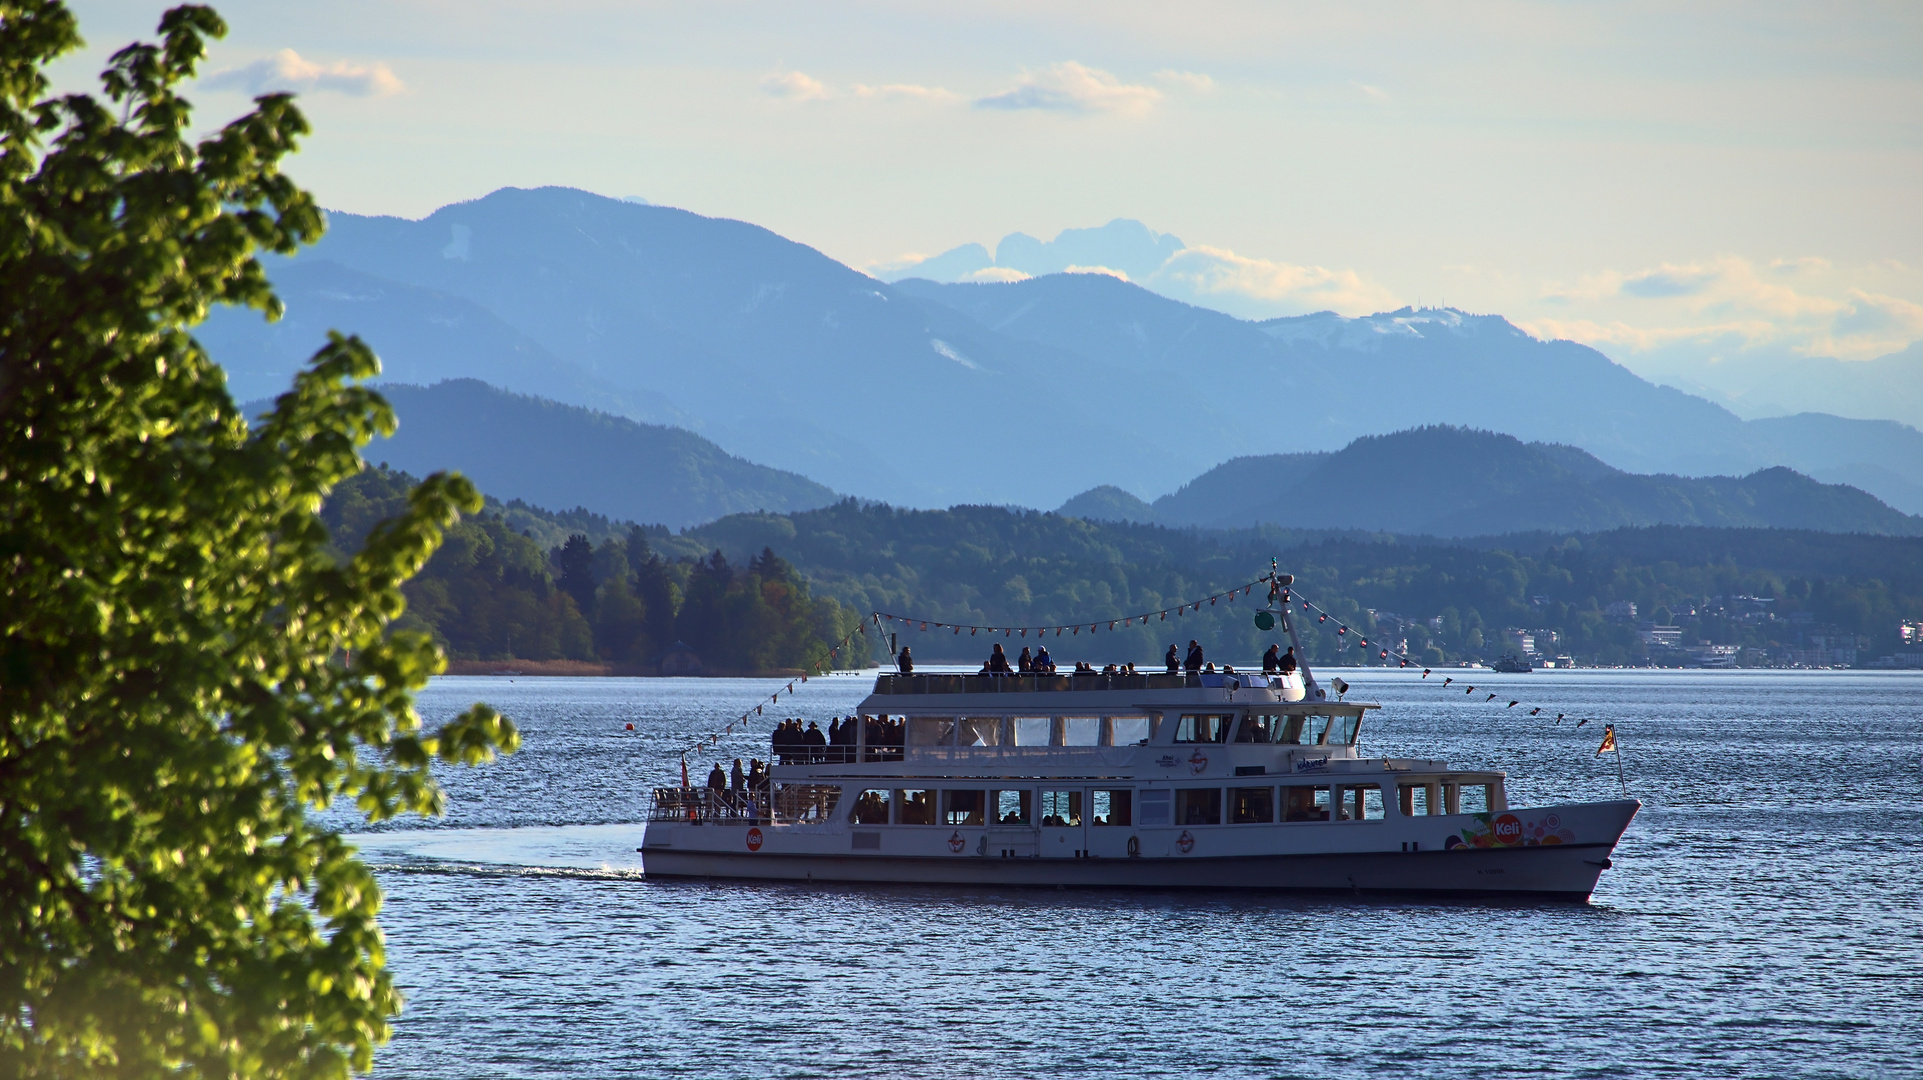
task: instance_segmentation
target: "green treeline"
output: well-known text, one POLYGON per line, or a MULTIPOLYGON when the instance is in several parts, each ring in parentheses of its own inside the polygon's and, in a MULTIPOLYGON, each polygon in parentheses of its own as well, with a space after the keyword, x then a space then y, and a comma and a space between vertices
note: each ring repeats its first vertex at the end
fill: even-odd
MULTIPOLYGON (((1745 645, 1749 662, 1824 630, 1865 638, 1866 658, 1895 650, 1900 621, 1923 619, 1923 539, 1779 530, 1657 527, 1573 537, 1513 537, 1483 545, 1416 543, 1378 534, 1269 529, 1216 532, 1100 522, 987 506, 910 512, 851 501, 790 515, 735 515, 673 540, 738 553, 776 544, 825 593, 860 611, 874 609, 951 623, 1044 625, 1082 620, 1084 631, 1046 639, 1057 663, 1155 662, 1170 643, 1199 639, 1212 656, 1244 664, 1275 638, 1252 625, 1263 592, 1163 619, 1161 609, 1257 578, 1274 558, 1298 579, 1297 591, 1348 624, 1433 662, 1494 658, 1507 650, 1500 635, 1509 628, 1556 633, 1554 649, 1588 663, 1638 663, 1650 656, 1638 628, 1644 620, 1679 626, 1684 644, 1745 645), (1108 633, 1105 621, 1154 611, 1150 623, 1108 633), (1638 618, 1609 612, 1619 602, 1637 605, 1638 618), (1087 622, 1105 624, 1091 639, 1087 622)), ((988 652, 984 636, 892 627, 925 660, 977 661, 988 652)), ((1308 656, 1320 662, 1360 663, 1362 652, 1312 618, 1301 624, 1308 656)))
MULTIPOLYGON (((663 528, 628 525, 621 531, 581 511, 566 516, 490 502, 486 511, 456 523, 424 570, 404 587, 409 609, 394 627, 431 632, 453 658, 606 661, 628 670, 649 670, 657 657, 679 640, 694 650, 709 670, 752 671, 801 668, 828 659, 830 646, 854 628, 860 618, 831 597, 813 595, 804 576, 767 546, 736 564, 720 552, 691 553, 663 528), (549 548, 533 538, 538 526, 552 536, 572 518, 592 521, 604 535, 597 545, 582 531, 549 548), (650 539, 677 549, 657 552, 650 539)), ((413 477, 384 467, 366 469, 331 492, 322 513, 337 554, 356 551, 376 524, 404 508, 413 477)))

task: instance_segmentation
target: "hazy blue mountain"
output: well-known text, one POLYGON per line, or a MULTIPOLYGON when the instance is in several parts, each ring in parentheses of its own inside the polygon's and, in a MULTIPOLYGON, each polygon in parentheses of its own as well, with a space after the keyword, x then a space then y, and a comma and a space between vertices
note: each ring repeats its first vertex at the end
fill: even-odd
POLYGON ((1916 342, 1904 349, 1873 360, 1853 361, 1799 355, 1786 347, 1738 353, 1715 365, 1704 364, 1692 356, 1643 358, 1637 366, 1652 379, 1706 397, 1747 418, 1783 416, 1812 411, 1865 418, 1895 420, 1915 427, 1923 424, 1923 342, 1916 342))
POLYGON ((660 393, 698 431, 736 453, 814 476, 844 490, 906 503, 1003 502, 1046 504, 1116 475, 1144 471, 1169 484, 1209 464, 1207 447, 1169 458, 1165 447, 1115 437, 1111 416, 1060 407, 1049 389, 1103 381, 1107 370, 1078 355, 996 335, 946 307, 908 302, 884 284, 757 226, 557 189, 504 189, 474 202, 447 207, 420 221, 331 213, 326 239, 289 265, 321 259, 481 305, 515 330, 619 393, 660 393))
POLYGON ((762 466, 728 454, 709 441, 682 429, 637 423, 621 417, 504 391, 469 378, 426 387, 390 384, 379 387, 400 419, 396 435, 367 446, 364 457, 419 476, 443 469, 458 469, 489 495, 504 500, 519 500, 556 512, 579 506, 613 519, 681 527, 708 522, 728 514, 758 510, 784 512, 814 509, 839 499, 837 493, 803 476, 762 466))
POLYGON ((317 257, 274 263, 273 282, 287 310, 280 320, 270 324, 252 310, 218 307, 194 334, 226 370, 232 395, 242 401, 273 397, 289 388, 291 376, 326 342, 329 329, 361 335, 382 358, 384 378, 403 383, 429 384, 448 379, 477 378, 495 386, 663 423, 685 424, 691 421, 659 395, 643 388, 617 388, 553 353, 478 304, 434 289, 400 284, 317 257))
MULTIPOLYGON (((1447 421, 1579 446, 1614 466, 1639 472, 1742 475, 1777 464, 1809 471, 1873 466, 1917 484, 1916 461, 1888 448, 1902 430, 1857 428, 1867 449, 1841 462, 1824 456, 1831 441, 1745 424, 1718 405, 1646 382, 1582 345, 1536 341, 1499 318, 1410 309, 1356 320, 1324 314, 1254 323, 1167 299, 1104 274, 1054 274, 1005 285, 884 284, 763 228, 563 189, 503 190, 416 221, 331 214, 329 234, 315 249, 269 266, 292 308, 291 321, 269 329, 253 313, 222 313, 202 329, 216 359, 233 369, 243 397, 276 391, 332 325, 361 332, 387 359, 391 378, 424 383, 465 376, 650 422, 674 422, 745 458, 809 476, 840 491, 912 506, 1002 502, 1045 507, 1102 484, 1165 492, 1233 457, 1340 449, 1357 437, 1447 421)), ((1147 257, 1175 240, 1123 221, 1058 237, 1037 258, 1147 257)))
POLYGON ((1116 219, 1101 227, 1063 230, 1050 242, 1018 232, 1003 237, 992 254, 980 243, 965 244, 883 276, 884 280, 897 281, 913 277, 940 282, 970 281, 990 268, 1031 276, 1062 273, 1071 269, 1103 269, 1120 272, 1135 281, 1150 278, 1186 246, 1177 236, 1155 232, 1137 220, 1116 219))
POLYGON ((1923 513, 1923 435, 1916 428, 1891 420, 1853 420, 1820 413, 1803 413, 1750 421, 1749 425, 1784 450, 1784 460, 1811 474, 1834 482, 1843 477, 1908 513, 1923 513))
MULTIPOLYGON (((1573 444, 1618 468, 1645 473, 1742 474, 1779 464, 1810 472, 1861 463, 1879 465, 1916 484, 1923 476, 1923 432, 1886 422, 1841 419, 1744 421, 1724 408, 1674 389, 1649 383, 1595 350, 1569 341, 1538 341, 1498 316, 1476 316, 1449 309, 1407 309, 1354 319, 1329 313, 1250 322, 1165 298, 1133 285, 1100 275, 1058 275, 1011 283, 942 284, 912 279, 896 283, 900 292, 952 307, 998 333, 1105 360, 1164 386, 1178 381, 1236 407, 1224 430, 1190 430, 1229 457, 1275 450, 1335 449, 1362 435, 1443 422, 1507 432, 1524 439, 1573 444)), ((1906 500, 1903 486, 1892 486, 1888 498, 1906 500)))
POLYGON ((1511 436, 1453 427, 1436 426, 1358 439, 1337 453, 1318 455, 1273 455, 1232 460, 1151 505, 1155 522, 1228 529, 1271 523, 1291 528, 1342 528, 1459 538, 1525 532, 1563 533, 1604 531, 1628 526, 1675 525, 1788 528, 1887 535, 1923 535, 1923 518, 1907 516, 1854 487, 1827 485, 1780 466, 1742 476, 1694 478, 1626 473, 1570 446, 1523 442, 1511 436))

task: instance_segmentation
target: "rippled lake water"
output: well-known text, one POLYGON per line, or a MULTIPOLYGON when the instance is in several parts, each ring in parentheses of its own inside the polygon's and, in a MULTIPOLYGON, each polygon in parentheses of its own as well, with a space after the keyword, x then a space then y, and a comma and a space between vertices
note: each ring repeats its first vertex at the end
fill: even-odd
MULTIPOLYGON (((428 1077, 1518 1076, 1923 1077, 1923 674, 1550 671, 1487 680, 1573 718, 1559 725, 1441 691, 1405 672, 1348 673, 1352 697, 1383 702, 1362 731, 1365 754, 1435 756, 1509 771, 1511 804, 1615 796, 1614 760, 1595 756, 1602 719, 1619 724, 1630 793, 1646 802, 1589 905, 1390 901, 1271 894, 928 888, 647 881, 638 856, 648 788, 671 781, 680 748, 766 696, 774 681, 440 678, 419 701, 431 721, 483 699, 517 719, 524 749, 488 768, 448 771, 449 812, 442 820, 401 822, 356 839, 384 885, 389 962, 408 999, 376 1074, 428 1077)), ((811 681, 776 711, 820 721, 851 711, 873 681, 840 675, 811 681)), ((690 766, 765 754, 765 721, 690 766)))

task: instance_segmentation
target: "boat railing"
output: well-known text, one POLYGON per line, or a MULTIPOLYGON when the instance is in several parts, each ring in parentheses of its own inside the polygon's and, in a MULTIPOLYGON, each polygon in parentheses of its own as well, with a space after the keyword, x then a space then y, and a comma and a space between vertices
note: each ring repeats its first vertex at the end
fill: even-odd
POLYGON ((654 789, 648 821, 699 824, 817 824, 830 820, 840 799, 841 785, 777 783, 748 789, 720 789, 704 787, 667 787, 654 789))
POLYGON ((1139 673, 1130 675, 1082 674, 894 674, 883 673, 877 677, 874 694, 886 695, 1025 693, 1065 691, 1134 690, 1172 690, 1203 686, 1202 675, 1139 673))

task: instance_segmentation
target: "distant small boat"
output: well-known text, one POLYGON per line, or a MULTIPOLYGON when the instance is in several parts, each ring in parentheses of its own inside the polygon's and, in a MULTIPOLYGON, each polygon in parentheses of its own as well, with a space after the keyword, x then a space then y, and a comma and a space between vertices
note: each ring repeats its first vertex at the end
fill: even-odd
POLYGON ((1499 673, 1530 673, 1533 669, 1529 663, 1513 654, 1505 654, 1494 662, 1491 666, 1492 670, 1499 673))

